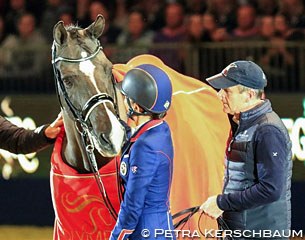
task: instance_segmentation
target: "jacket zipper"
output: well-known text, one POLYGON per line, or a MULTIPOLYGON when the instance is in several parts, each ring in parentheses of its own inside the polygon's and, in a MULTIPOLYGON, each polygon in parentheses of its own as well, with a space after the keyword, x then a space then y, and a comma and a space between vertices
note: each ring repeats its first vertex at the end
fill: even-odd
MULTIPOLYGON (((229 174, 229 164, 230 160, 229 162, 227 155, 226 157, 226 164, 227 162, 226 171, 226 179, 224 183, 223 190, 222 192, 224 193, 225 190, 227 185, 228 185, 230 175, 229 174)), ((227 151, 229 152, 231 151, 231 147, 234 141, 235 141, 235 137, 236 137, 239 131, 240 125, 239 123, 236 131, 234 135, 233 135, 228 147, 227 151)))

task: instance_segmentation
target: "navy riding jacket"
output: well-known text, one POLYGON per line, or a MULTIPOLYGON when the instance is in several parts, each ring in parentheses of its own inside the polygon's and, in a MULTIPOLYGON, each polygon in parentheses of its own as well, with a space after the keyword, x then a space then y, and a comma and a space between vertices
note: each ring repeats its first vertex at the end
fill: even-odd
MULTIPOLYGON (((121 239, 167 239, 168 233, 173 232, 173 227, 172 218, 170 212, 170 205, 169 200, 173 169, 173 147, 171 135, 169 127, 165 121, 161 120, 153 120, 144 124, 139 130, 134 133, 122 154, 120 166, 120 175, 123 181, 125 189, 124 198, 122 202, 116 225, 111 235, 110 239, 114 240, 121 239)), ((175 239, 174 234, 168 239, 175 239)))

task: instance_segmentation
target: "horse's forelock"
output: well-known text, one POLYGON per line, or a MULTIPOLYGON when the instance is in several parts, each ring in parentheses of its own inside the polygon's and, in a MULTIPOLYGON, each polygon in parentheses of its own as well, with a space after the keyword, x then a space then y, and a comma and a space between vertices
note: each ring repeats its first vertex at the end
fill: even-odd
POLYGON ((73 55, 76 57, 80 57, 78 52, 84 50, 90 54, 93 54, 95 50, 96 51, 97 47, 96 40, 87 35, 84 31, 85 30, 77 25, 70 24, 72 25, 65 26, 65 28, 68 34, 68 41, 63 45, 58 48, 62 50, 61 55, 64 56, 68 54, 65 52, 67 51, 71 52, 68 55, 73 55))
POLYGON ((71 24, 67 26, 65 26, 65 27, 68 32, 74 31, 75 30, 82 30, 82 28, 76 24, 71 24))

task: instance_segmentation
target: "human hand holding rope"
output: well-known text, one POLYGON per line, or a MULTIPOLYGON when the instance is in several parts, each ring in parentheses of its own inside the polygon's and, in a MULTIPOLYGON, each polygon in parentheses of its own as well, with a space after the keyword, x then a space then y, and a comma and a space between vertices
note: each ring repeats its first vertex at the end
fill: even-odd
POLYGON ((204 212, 205 214, 214 219, 216 219, 222 215, 223 211, 218 207, 217 202, 217 195, 215 195, 210 197, 200 206, 200 210, 204 212))
MULTIPOLYGON (((194 214, 199 213, 200 215, 198 221, 198 230, 202 236, 209 238, 211 236, 207 234, 205 230, 204 232, 203 228, 206 230, 207 226, 201 220, 204 215, 208 216, 216 220, 217 220, 218 225, 220 230, 230 230, 230 229, 227 224, 221 216, 223 212, 222 210, 218 208, 217 201, 217 195, 215 196, 209 197, 201 206, 197 206, 185 209, 173 215, 173 220, 177 218, 180 219, 174 224, 174 228, 182 230, 190 219, 194 214), (179 218, 184 215, 186 214, 186 216, 182 218, 179 218)), ((220 238, 218 239, 234 240, 234 239, 231 235, 230 237, 220 238)))

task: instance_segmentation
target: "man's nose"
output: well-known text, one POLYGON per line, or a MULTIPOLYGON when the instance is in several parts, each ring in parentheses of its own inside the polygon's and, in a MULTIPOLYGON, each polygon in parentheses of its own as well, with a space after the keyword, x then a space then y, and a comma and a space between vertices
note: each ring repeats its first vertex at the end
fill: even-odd
POLYGON ((222 100, 224 91, 222 90, 224 89, 220 89, 217 94, 218 98, 221 100, 222 100))

